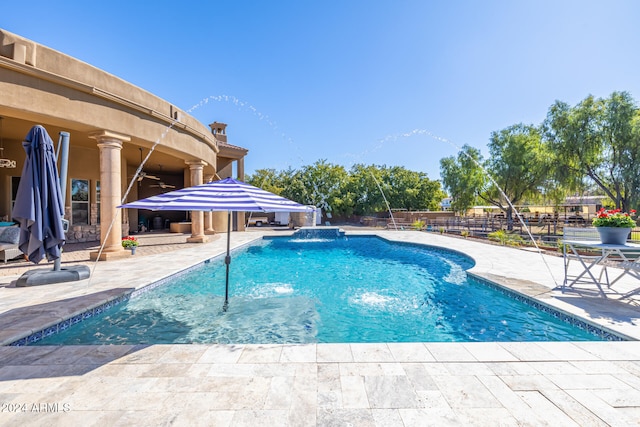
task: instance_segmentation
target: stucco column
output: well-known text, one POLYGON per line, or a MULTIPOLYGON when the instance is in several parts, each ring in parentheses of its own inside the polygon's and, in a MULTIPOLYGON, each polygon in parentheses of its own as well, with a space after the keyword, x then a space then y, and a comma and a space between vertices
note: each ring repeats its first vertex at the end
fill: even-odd
MULTIPOLYGON (((101 189, 100 212, 100 240, 104 247, 100 259, 101 261, 130 255, 124 249, 121 244, 122 234, 122 219, 121 210, 116 207, 121 204, 122 192, 121 171, 121 153, 123 142, 129 142, 131 137, 108 131, 98 131, 89 134, 89 137, 97 140, 100 153, 100 181, 101 189), (111 230, 108 229, 112 223, 111 230)), ((98 256, 98 251, 90 253, 90 259, 95 260, 98 256)))
POLYGON ((243 181, 243 183, 245 179, 244 162, 244 158, 240 158, 237 162, 237 172, 238 180, 243 181))
MULTIPOLYGON (((212 235, 216 233, 214 228, 213 227, 213 216, 211 211, 208 211, 204 212, 204 231, 205 235, 212 235)), ((206 183, 212 182, 215 176, 216 175, 208 175, 204 178, 206 183)))
MULTIPOLYGON (((186 241, 190 243, 203 243, 208 241, 208 239, 204 233, 204 216, 202 211, 191 211, 191 229, 192 235, 186 241)), ((194 186, 203 184, 203 168, 208 164, 201 160, 196 160, 194 161, 184 161, 189 166, 190 172, 190 180, 191 186, 194 186)))

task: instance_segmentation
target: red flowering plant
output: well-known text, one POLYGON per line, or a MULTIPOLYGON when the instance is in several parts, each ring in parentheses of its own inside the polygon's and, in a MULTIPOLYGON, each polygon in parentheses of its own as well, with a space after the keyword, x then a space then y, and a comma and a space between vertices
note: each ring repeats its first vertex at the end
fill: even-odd
POLYGON ((131 236, 127 236, 127 237, 122 238, 122 246, 127 249, 129 249, 133 247, 137 247, 139 243, 135 237, 131 236))
POLYGON ((621 209, 607 210, 603 208, 597 212, 596 216, 591 223, 596 227, 607 227, 630 228, 636 227, 636 221, 630 216, 635 214, 637 210, 629 210, 630 214, 621 211, 621 209))

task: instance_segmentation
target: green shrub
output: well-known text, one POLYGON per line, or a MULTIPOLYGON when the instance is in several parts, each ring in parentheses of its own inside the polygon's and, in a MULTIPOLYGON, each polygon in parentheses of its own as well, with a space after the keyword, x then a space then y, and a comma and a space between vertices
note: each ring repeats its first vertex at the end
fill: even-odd
POLYGON ((503 230, 498 230, 496 231, 488 234, 488 239, 494 241, 500 242, 503 246, 505 244, 506 240, 506 232, 503 230))
POLYGON ((412 228, 414 228, 416 230, 422 230, 425 226, 425 222, 420 220, 417 220, 412 223, 412 228))
POLYGON ((520 246, 524 244, 524 239, 518 234, 507 234, 508 238, 506 244, 510 246, 520 246))
POLYGON ((504 230, 498 230, 488 234, 489 240, 496 241, 502 245, 513 246, 518 246, 523 245, 524 241, 520 235, 512 233, 508 233, 504 230))

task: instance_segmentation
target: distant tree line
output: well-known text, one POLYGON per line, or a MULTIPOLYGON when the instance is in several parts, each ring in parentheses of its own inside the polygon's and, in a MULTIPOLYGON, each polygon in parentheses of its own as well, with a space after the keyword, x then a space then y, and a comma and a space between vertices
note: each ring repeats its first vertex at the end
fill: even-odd
POLYGON ((301 203, 320 207, 338 216, 369 215, 387 211, 386 199, 390 208, 412 210, 439 210, 446 191, 452 199, 452 209, 464 215, 474 205, 493 205, 504 211, 510 225, 513 220, 513 206, 528 203, 562 204, 567 195, 575 193, 606 196, 612 206, 627 211, 640 207, 640 110, 628 92, 615 92, 603 100, 589 96, 573 107, 558 100, 549 108, 546 119, 539 125, 519 123, 491 133, 488 145, 489 158, 485 159, 477 148, 465 145, 457 155, 440 159, 441 181, 429 179, 425 173, 411 171, 401 166, 355 165, 349 169, 320 160, 313 164, 288 170, 261 169, 246 178, 247 182, 301 203))
POLYGON ((390 208, 412 210, 440 210, 440 204, 445 196, 439 181, 429 179, 425 173, 411 171, 399 166, 388 167, 384 166, 356 164, 348 170, 342 166, 329 163, 325 160, 319 160, 313 164, 296 169, 291 168, 280 171, 273 169, 260 169, 246 178, 246 182, 253 185, 303 204, 320 207, 336 216, 347 217, 354 215, 372 215, 389 210, 385 198, 390 208))
POLYGON ((465 144, 457 156, 444 158, 440 161, 442 185, 452 198, 452 209, 463 214, 473 205, 490 204, 505 211, 510 224, 512 220, 512 205, 528 202, 544 202, 560 205, 567 194, 582 193, 606 196, 612 206, 627 211, 638 208, 640 200, 640 110, 628 92, 614 92, 607 98, 599 100, 590 95, 573 107, 558 100, 551 106, 543 123, 537 126, 533 125, 517 124, 491 134, 488 146, 490 157, 484 160, 479 150, 465 144))

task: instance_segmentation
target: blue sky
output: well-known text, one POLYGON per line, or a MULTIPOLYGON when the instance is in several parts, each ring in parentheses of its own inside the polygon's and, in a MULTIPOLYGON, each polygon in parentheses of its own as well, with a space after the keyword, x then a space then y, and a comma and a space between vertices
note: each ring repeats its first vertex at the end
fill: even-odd
POLYGON ((386 0, 210 1, 167 1, 141 2, 116 0, 107 2, 63 1, 8 2, 1 7, 0 27, 87 62, 147 90, 188 111, 205 124, 215 121, 226 122, 229 142, 250 149, 245 163, 247 174, 261 168, 298 168, 321 159, 350 168, 354 163, 398 165, 439 178, 439 159, 456 154, 464 143, 481 149, 485 155, 490 133, 517 123, 540 124, 555 99, 574 105, 590 94, 605 98, 615 91, 629 91, 637 103, 640 99, 640 1, 539 0, 469 1, 386 0))

